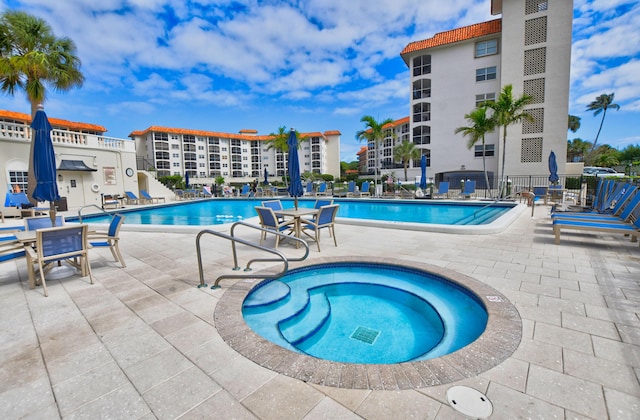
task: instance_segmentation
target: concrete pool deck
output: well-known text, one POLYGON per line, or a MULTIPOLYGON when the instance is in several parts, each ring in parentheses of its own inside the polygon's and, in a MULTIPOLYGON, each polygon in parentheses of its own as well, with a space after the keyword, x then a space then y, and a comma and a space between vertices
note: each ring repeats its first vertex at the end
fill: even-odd
MULTIPOLYGON (((497 289, 515 305, 523 321, 522 339, 512 355, 495 367, 470 378, 437 386, 397 391, 339 388, 310 384, 264 368, 242 356, 224 342, 214 324, 213 312, 222 295, 230 291, 233 281, 223 280, 221 289, 195 288, 199 281, 195 253, 195 233, 122 232, 121 248, 128 268, 120 269, 107 249, 91 250, 91 261, 96 283, 77 277, 48 282, 49 298, 43 296, 42 289, 28 290, 25 260, 0 264, 0 417, 5 418, 237 418, 242 419, 397 418, 464 418, 448 405, 445 392, 454 385, 466 385, 486 394, 493 404, 493 419, 536 418, 640 418, 640 248, 621 236, 563 233, 561 245, 554 245, 548 209, 538 207, 533 218, 525 211, 504 232, 485 235, 457 235, 344 225, 336 225, 337 249, 324 234, 321 254, 311 247, 310 261, 331 257, 355 256, 365 260, 394 257, 408 265, 422 262, 462 273, 497 289)), ((219 274, 231 272, 230 244, 212 236, 202 243, 208 283, 219 274)), ((238 249, 243 263, 257 252, 243 247, 238 249)), ((285 243, 280 249, 290 255, 303 252, 285 243)), ((257 232, 247 232, 247 237, 257 239, 257 232)), ((395 380, 405 380, 399 371, 395 380)))

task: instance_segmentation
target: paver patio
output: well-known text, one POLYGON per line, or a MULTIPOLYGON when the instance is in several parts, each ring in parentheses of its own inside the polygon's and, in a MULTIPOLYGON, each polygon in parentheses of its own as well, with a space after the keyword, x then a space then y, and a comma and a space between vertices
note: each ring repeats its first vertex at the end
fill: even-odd
MULTIPOLYGON (((409 265, 416 262, 444 267, 467 275, 493 287, 510 299, 522 317, 522 340, 513 355, 494 368, 469 379, 433 387, 396 391, 345 389, 309 384, 261 367, 233 350, 223 341, 215 327, 213 315, 217 303, 233 282, 225 280, 222 289, 196 288, 198 281, 194 233, 121 232, 121 248, 128 268, 120 269, 108 250, 91 250, 91 261, 96 283, 77 277, 47 282, 50 297, 44 298, 41 288, 29 291, 25 261, 0 264, 0 418, 140 418, 337 419, 464 418, 448 405, 445 392, 453 385, 466 385, 485 393, 494 405, 492 419, 547 418, 640 419, 640 248, 621 236, 564 233, 561 245, 554 245, 548 210, 540 207, 533 218, 526 210, 504 233, 485 235, 460 235, 337 225, 337 249, 325 234, 321 254, 312 245, 309 260, 348 255, 375 262, 376 258, 395 258, 409 265)), ((209 283, 220 273, 230 271, 230 245, 212 236, 203 241, 203 254, 209 283)), ((292 256, 302 252, 285 243, 280 249, 292 256)), ((242 262, 256 251, 240 248, 242 262)), ((258 234, 250 231, 247 237, 258 240, 258 234)))

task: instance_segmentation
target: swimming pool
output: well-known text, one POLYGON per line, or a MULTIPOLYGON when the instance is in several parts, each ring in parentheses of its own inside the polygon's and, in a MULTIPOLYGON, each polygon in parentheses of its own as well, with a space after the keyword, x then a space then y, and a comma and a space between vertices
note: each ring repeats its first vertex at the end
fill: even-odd
MULTIPOLYGON (((441 267, 413 261, 408 265, 407 261, 384 257, 376 257, 375 262, 379 264, 387 264, 409 270, 421 270, 442 277, 468 290, 481 301, 488 315, 486 326, 480 336, 469 344, 449 354, 428 359, 386 364, 349 363, 330 361, 287 349, 257 334, 244 319, 242 308, 249 293, 264 280, 265 276, 255 273, 256 277, 234 283, 221 295, 214 311, 214 322, 223 340, 236 351, 248 359, 259 365, 292 378, 319 385, 353 389, 392 390, 421 388, 445 384, 474 377, 498 365, 511 356, 518 346, 522 337, 522 322, 517 310, 507 298, 491 286, 463 274, 441 267)), ((343 263, 366 263, 366 258, 353 256, 323 258, 291 264, 292 270, 309 265, 343 263)))
MULTIPOLYGON (((373 225, 384 227, 404 228, 416 230, 438 230, 438 226, 457 227, 464 233, 469 233, 465 227, 484 227, 488 234, 504 229, 503 224, 511 222, 514 218, 505 217, 518 207, 516 203, 496 203, 489 205, 485 202, 463 202, 424 200, 339 199, 333 201, 340 205, 337 217, 337 223, 373 225)), ((130 208, 117 211, 126 215, 124 225, 207 226, 225 224, 256 217, 255 206, 260 206, 263 199, 208 199, 182 203, 177 203, 141 208, 130 208)), ((109 223, 110 217, 103 214, 83 216, 83 220, 92 223, 109 223)), ((299 207, 313 207, 316 199, 299 199, 299 207)), ((293 199, 281 199, 284 207, 293 207, 293 199)))
POLYGON ((451 353, 471 343, 485 330, 488 313, 479 298, 466 289, 439 276, 421 270, 376 263, 353 262, 313 265, 291 271, 279 279, 266 281, 258 285, 246 298, 243 305, 244 319, 251 328, 267 339, 287 349, 327 360, 350 363, 387 364, 430 359, 451 353))

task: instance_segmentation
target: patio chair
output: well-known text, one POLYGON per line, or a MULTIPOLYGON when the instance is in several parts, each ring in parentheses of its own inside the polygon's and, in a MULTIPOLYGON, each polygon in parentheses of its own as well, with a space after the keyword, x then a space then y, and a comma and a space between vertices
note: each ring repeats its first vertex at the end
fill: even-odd
POLYGON ((326 196, 327 194, 327 187, 326 183, 321 183, 320 185, 319 183, 318 189, 315 194, 315 196, 326 196))
POLYGON ((348 197, 353 197, 356 191, 356 186, 355 181, 349 181, 347 190, 346 195, 348 197))
POLYGON ((307 182, 304 193, 304 196, 310 196, 314 195, 313 186, 313 182, 307 182))
POLYGON ((25 257, 26 254, 24 245, 18 241, 14 240, 9 242, 0 242, 0 263, 9 262, 21 258, 25 257))
POLYGON ((73 266, 80 269, 83 277, 89 275, 91 284, 93 284, 93 277, 89 262, 88 251, 89 247, 87 239, 88 225, 84 224, 82 225, 70 225, 59 227, 40 229, 36 231, 36 238, 35 247, 25 247, 26 253, 29 276, 29 285, 35 285, 35 266, 37 266, 45 297, 48 296, 45 275, 57 262, 64 261, 73 266))
MULTIPOLYGON (((278 233, 286 233, 290 234, 294 232, 295 226, 295 220, 282 221, 282 222, 277 219, 272 208, 266 207, 261 207, 257 206, 255 208, 259 216, 261 226, 266 229, 272 230, 278 233)), ((266 239, 267 232, 263 231, 261 235, 260 244, 266 239)), ((281 236, 280 235, 276 235, 275 249, 278 247, 281 236)))
POLYGON ((366 182, 363 182, 359 192, 358 196, 362 197, 365 196, 370 196, 370 190, 369 192, 370 187, 370 183, 368 181, 364 181, 366 182))
POLYGON ((439 183, 438 191, 433 193, 433 198, 437 198, 444 197, 448 198, 449 192, 449 182, 447 181, 443 181, 439 183))
POLYGON ((150 203, 159 203, 161 199, 164 204, 165 201, 165 197, 159 196, 161 197, 153 197, 145 190, 140 190, 140 193, 144 200, 145 200, 150 203))
MULTIPOLYGON (((262 201, 261 206, 270 208, 275 211, 274 212, 284 209, 280 200, 269 200, 267 201, 262 201)), ((277 218, 280 222, 284 221, 284 217, 281 216, 277 218)))
POLYGON ((337 242, 334 229, 335 219, 339 205, 340 204, 333 204, 331 205, 319 207, 321 208, 315 219, 307 221, 305 225, 302 226, 302 232, 311 238, 313 238, 316 242, 319 253, 320 251, 320 231, 323 229, 327 229, 332 238, 333 236, 334 244, 337 248, 337 242), (313 236, 307 231, 313 231, 313 236))
POLYGON ((125 217, 126 216, 116 213, 113 216, 107 231, 94 231, 88 232, 88 240, 90 245, 95 248, 102 247, 109 247, 110 250, 116 262, 120 262, 121 266, 125 269, 126 265, 119 249, 119 231, 125 217))
POLYGON ((474 180, 469 180, 465 182, 465 183, 463 191, 459 194, 465 199, 469 199, 472 197, 471 196, 475 195, 475 191, 476 181, 474 180))
POLYGON ((558 219, 553 221, 553 230, 555 238, 554 243, 559 245, 561 231, 564 229, 576 230, 593 233, 607 233, 627 235, 631 237, 631 242, 637 242, 638 238, 640 235, 640 217, 632 223, 627 223, 574 220, 558 219))
MULTIPOLYGON (((321 209, 321 207, 328 206, 333 204, 334 200, 329 198, 325 198, 327 199, 317 199, 314 204, 314 209, 321 209)), ((310 216, 302 216, 302 220, 309 221, 315 221, 317 216, 319 213, 310 216)))
POLYGON ((244 184, 246 185, 243 185, 241 190, 240 192, 240 196, 243 197, 249 197, 251 192, 249 184, 244 184))
POLYGON ((140 200, 134 193, 129 191, 125 191, 125 197, 127 204, 140 204, 140 200))
POLYGON ((533 187, 533 203, 534 205, 541 200, 542 200, 544 205, 548 205, 548 187, 544 186, 536 186, 538 187, 533 187))
POLYGON ((8 227, 4 227, 0 228, 0 243, 5 242, 16 241, 17 237, 15 236, 15 232, 24 231, 24 226, 10 226, 8 227))
POLYGON ((118 196, 116 196, 109 194, 101 194, 102 209, 109 208, 107 207, 119 208, 120 206, 120 201, 118 196))
MULTIPOLYGON (((50 216, 38 216, 34 217, 28 217, 24 219, 25 225, 25 230, 36 230, 45 228, 49 228, 53 227, 50 216)), ((55 219, 56 223, 56 227, 65 226, 65 221, 64 216, 56 215, 55 219)))

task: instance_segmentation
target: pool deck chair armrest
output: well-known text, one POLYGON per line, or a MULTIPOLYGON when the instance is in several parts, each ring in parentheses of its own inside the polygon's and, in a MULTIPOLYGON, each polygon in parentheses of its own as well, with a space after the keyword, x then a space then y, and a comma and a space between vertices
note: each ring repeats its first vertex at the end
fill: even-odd
POLYGON ((631 242, 637 242, 638 238, 640 235, 640 218, 632 224, 628 223, 614 223, 572 220, 553 220, 553 228, 555 239, 555 244, 560 244, 560 238, 561 230, 565 229, 576 230, 594 233, 606 233, 628 235, 631 237, 631 242))

